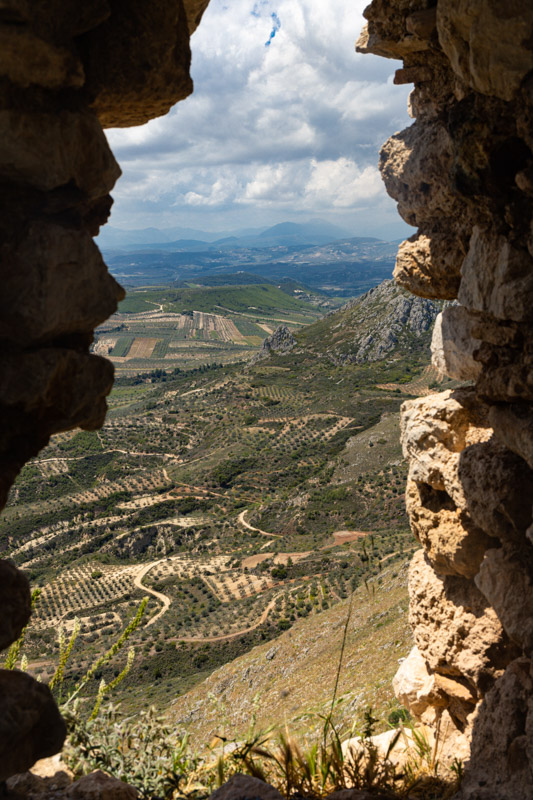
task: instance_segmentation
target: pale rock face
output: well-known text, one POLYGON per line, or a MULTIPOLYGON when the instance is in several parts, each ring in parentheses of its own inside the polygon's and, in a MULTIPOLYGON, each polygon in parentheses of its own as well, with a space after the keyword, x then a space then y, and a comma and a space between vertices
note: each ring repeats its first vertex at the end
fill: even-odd
POLYGON ((482 342, 472 336, 473 319, 463 306, 454 305, 444 309, 437 318, 433 332, 431 347, 433 366, 442 374, 458 380, 474 380, 478 378, 482 369, 481 364, 475 360, 475 354, 482 342))
POLYGON ((476 575, 487 548, 494 547, 494 540, 478 527, 473 522, 467 513, 457 507, 450 496, 445 492, 433 489, 430 485, 408 479, 406 494, 406 506, 412 531, 424 547, 427 557, 435 570, 441 575, 455 575, 471 578, 476 575))
POLYGON ((439 706, 444 707, 445 703, 439 693, 435 681, 435 675, 429 672, 426 662, 415 645, 400 666, 393 679, 393 688, 397 699, 416 717, 420 719, 428 707, 439 706))
POLYGON ((380 154, 380 165, 382 176, 389 194, 398 201, 398 211, 407 223, 415 226, 426 225, 440 221, 444 217, 452 217, 460 213, 460 203, 449 190, 445 178, 451 169, 452 161, 451 143, 446 129, 437 121, 422 125, 417 121, 409 128, 391 137, 382 147, 380 154))
POLYGON ((486 407, 477 402, 471 389, 457 389, 407 401, 402 405, 401 416, 401 437, 404 456, 410 460, 410 478, 420 483, 426 483, 436 490, 447 492, 459 508, 466 508, 466 501, 458 476, 460 455, 467 447, 490 438, 492 432, 488 425, 486 407))
POLYGON ((533 581, 533 101, 533 5, 515 0, 444 0, 413 12, 411 0, 374 0, 364 12, 369 24, 358 49, 404 60, 394 82, 414 82, 408 109, 416 121, 410 128, 395 135, 382 147, 380 165, 387 191, 398 203, 399 213, 419 231, 400 246, 394 276, 402 286, 423 297, 457 298, 460 304, 446 307, 436 324, 432 344, 434 366, 445 375, 474 385, 404 403, 402 411, 402 443, 410 465, 406 500, 411 526, 425 550, 414 557, 410 575, 410 619, 423 666, 413 667, 412 695, 403 695, 433 727, 450 718, 450 741, 456 742, 456 726, 473 745, 459 800, 531 800, 533 780, 533 683, 529 661, 518 656, 532 653, 533 581), (432 677, 431 691, 424 694, 425 710, 415 694, 428 676, 432 677))
POLYGON ((462 265, 462 275, 458 298, 461 304, 474 311, 487 312, 499 319, 520 322, 533 320, 533 260, 526 249, 519 249, 511 245, 506 237, 497 234, 490 230, 483 230, 478 226, 474 226, 468 253, 462 265), (480 262, 484 265, 484 270, 479 269, 480 262))
POLYGON ((409 588, 410 602, 409 619, 418 649, 431 670, 449 676, 459 676, 465 678, 477 693, 484 694, 496 678, 517 654, 517 648, 510 643, 494 610, 486 599, 472 582, 463 578, 453 576, 441 577, 435 573, 422 549, 412 559, 409 575, 409 588))
POLYGON ((455 299, 459 290, 461 265, 465 255, 459 236, 442 233, 430 236, 419 234, 412 237, 401 244, 398 250, 393 276, 397 283, 418 296, 433 299, 455 299))

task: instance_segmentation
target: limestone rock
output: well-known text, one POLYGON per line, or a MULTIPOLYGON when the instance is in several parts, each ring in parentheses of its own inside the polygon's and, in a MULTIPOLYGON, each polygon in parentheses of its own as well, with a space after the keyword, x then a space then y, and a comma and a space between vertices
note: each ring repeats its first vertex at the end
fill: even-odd
POLYGON ((48 687, 36 681, 28 674, 16 671, 0 670, 0 706, 2 710, 0 717, 0 780, 25 771, 39 759, 53 755, 61 749, 66 733, 66 728, 48 687))
POLYGON ((477 573, 487 548, 494 547, 494 540, 472 522, 468 514, 457 507, 450 496, 445 492, 434 489, 427 484, 419 483, 409 479, 406 491, 406 506, 412 530, 424 548, 428 559, 437 573, 441 575, 456 575, 471 578, 477 573))
POLYGON ((477 693, 485 693, 495 679, 517 654, 517 649, 508 639, 494 610, 472 581, 454 576, 441 577, 436 574, 422 551, 418 551, 412 559, 409 574, 409 587, 410 603, 409 618, 418 650, 432 671, 451 676, 461 676, 467 679, 477 693))
POLYGON ((59 47, 43 40, 27 29, 11 26, 7 29, 0 30, 0 51, 2 55, 2 61, 0 65, 0 74, 23 88, 36 84, 51 89, 61 88, 66 86, 81 87, 84 82, 84 74, 82 64, 72 51, 64 47, 59 47))
POLYGON ((209 0, 184 0, 184 7, 187 20, 188 31, 190 36, 192 35, 199 25, 204 12, 209 4, 209 0))
POLYGON ((422 657, 417 647, 414 646, 406 659, 402 662, 393 679, 393 689, 396 697, 416 718, 420 719, 429 707, 446 705, 437 689, 434 674, 429 672, 426 662, 422 657))
POLYGON ((410 460, 410 476, 412 480, 428 484, 436 490, 447 492, 459 508, 465 508, 466 502, 462 486, 458 479, 459 456, 464 449, 478 442, 487 440, 492 434, 487 422, 488 408, 479 402, 474 390, 466 388, 447 391, 404 402, 401 411, 401 437, 404 456, 410 460))
POLYGON ((5 560, 0 560, 0 605, 2 612, 0 619, 0 650, 4 649, 18 639, 23 629, 29 621, 31 610, 31 603, 29 583, 25 576, 12 562, 5 560))
POLYGON ((36 32, 37 35, 48 41, 61 42, 66 42, 97 26, 110 15, 110 5, 109 0, 85 0, 84 4, 76 0, 40 0, 39 4, 30 0, 10 0, 4 4, 2 19, 14 26, 26 26, 36 32))
POLYGON ((479 709, 473 730, 470 758, 457 800, 530 800, 533 777, 533 750, 531 746, 533 735, 533 668, 530 660, 522 657, 512 662, 487 694, 479 709))
POLYGON ((138 791, 134 787, 119 780, 99 770, 85 776, 74 782, 64 794, 65 800, 135 800, 140 796, 138 791))
POLYGON ((507 548, 489 550, 486 554, 474 582, 495 610, 507 635, 528 655, 533 654, 533 545, 525 544, 521 552, 515 554, 507 548))
POLYGON ((269 357, 272 352, 283 355, 291 351, 297 344, 296 340, 289 329, 286 325, 279 325, 274 332, 263 341, 260 351, 254 356, 253 361, 260 359, 269 357))
POLYGON ((249 775, 241 774, 234 774, 226 783, 211 794, 209 800, 252 800, 283 800, 282 796, 275 788, 256 778, 249 775))
POLYGON ((398 249, 393 275, 396 282, 418 296, 433 299, 455 299, 459 290, 461 265, 464 257, 460 241, 457 236, 432 233, 431 237, 420 233, 403 242, 398 249))
POLYGON ((533 470, 533 411, 528 404, 521 403, 501 405, 495 405, 490 408, 489 419, 497 438, 507 447, 526 461, 533 470))
POLYGON ((482 343, 472 335, 472 327, 473 321, 468 311, 462 306, 453 305, 445 308, 437 318, 433 332, 431 347, 432 355, 432 365, 442 374, 460 380, 475 380, 479 377, 482 368, 480 363, 474 359, 476 352, 482 343))
POLYGON ((116 311, 118 301, 124 297, 124 292, 107 270, 99 250, 89 234, 49 223, 35 222, 29 226, 23 239, 13 247, 6 243, 0 246, 0 264, 9 265, 9 270, 0 269, 2 276, 2 295, 0 299, 0 336, 7 341, 13 338, 17 346, 26 347, 37 342, 50 341, 73 332, 90 331, 116 311))
POLYGON ((54 111, 50 113, 8 109, 1 109, 0 114, 0 131, 2 142, 0 153, 0 171, 4 178, 19 184, 25 184, 46 192, 73 182, 81 191, 91 198, 107 195, 120 175, 120 168, 113 157, 97 118, 90 112, 54 111))
MULTIPOLYGON (((103 127, 125 127, 142 124, 153 118, 166 114, 176 102, 188 96, 192 91, 192 81, 189 74, 190 56, 188 23, 182 0, 151 0, 149 6, 142 0, 113 0, 110 17, 99 26, 83 36, 80 43, 88 93, 93 97, 92 105, 103 127)), ((192 15, 197 17, 205 3, 191 6, 192 15)))
POLYGON ((460 453, 457 476, 463 490, 465 501, 465 508, 475 524, 491 536, 522 543, 526 530, 532 521, 531 504, 533 496, 533 472, 521 458, 507 449, 494 439, 474 444, 460 453))
POLYGON ((489 0, 480 0, 474 3, 469 0, 439 0, 437 11, 437 24, 439 43, 449 59, 452 67, 462 80, 478 92, 510 100, 514 97, 523 79, 531 70, 533 56, 531 42, 533 31, 533 17, 531 7, 520 2, 501 5, 493 3, 489 0))
POLYGON ((416 226, 429 226, 441 223, 443 217, 448 218, 461 217, 462 207, 458 197, 450 190, 447 179, 452 165, 452 152, 449 134, 444 126, 436 121, 429 122, 423 125, 417 120, 411 127, 391 137, 382 147, 380 154, 380 169, 387 191, 398 203, 398 212, 408 224, 416 226))
POLYGON ((527 251, 513 246, 508 239, 492 231, 484 230, 475 225, 468 252, 462 266, 462 277, 458 298, 461 304, 474 311, 487 312, 501 320, 528 321, 533 320, 533 260, 527 251))

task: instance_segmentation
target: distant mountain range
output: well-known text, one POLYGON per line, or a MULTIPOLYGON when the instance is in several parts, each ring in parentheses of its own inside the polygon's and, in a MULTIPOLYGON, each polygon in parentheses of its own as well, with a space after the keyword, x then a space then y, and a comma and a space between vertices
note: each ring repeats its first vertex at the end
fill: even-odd
POLYGON ((216 248, 261 247, 284 245, 322 245, 336 240, 350 238, 353 233, 323 220, 316 219, 303 223, 284 222, 270 227, 262 228, 242 229, 234 231, 213 233, 195 229, 178 227, 162 229, 150 228, 139 230, 125 230, 105 225, 97 240, 102 251, 119 250, 129 251, 133 250, 184 251, 205 250, 212 246, 216 248))

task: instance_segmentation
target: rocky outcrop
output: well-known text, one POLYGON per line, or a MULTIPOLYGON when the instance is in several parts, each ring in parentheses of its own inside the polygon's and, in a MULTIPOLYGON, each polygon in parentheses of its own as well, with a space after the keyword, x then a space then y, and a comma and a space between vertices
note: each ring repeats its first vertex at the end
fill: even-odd
POLYGON ((288 354, 297 344, 296 340, 290 330, 286 325, 279 325, 273 333, 264 340, 260 350, 252 359, 252 364, 262 359, 267 358, 273 353, 280 355, 288 354))
POLYGON ((324 319, 297 335, 299 345, 320 357, 324 355, 334 363, 340 365, 351 363, 364 364, 376 362, 388 357, 393 353, 400 354, 417 352, 424 353, 424 358, 429 358, 429 346, 431 338, 431 331, 442 304, 429 299, 414 297, 390 280, 385 280, 381 284, 347 303, 339 309, 328 314, 324 319))
MULTIPOLYGON (((102 128, 139 124, 168 111, 171 105, 191 93, 189 37, 199 22, 209 0, 91 0, 11 0, 2 4, 0 16, 1 79, 0 130, 0 271, 2 282, 0 302, 0 508, 4 507, 10 487, 21 466, 39 451, 54 433, 78 427, 91 430, 102 425, 106 411, 106 396, 112 388, 113 368, 108 361, 90 352, 94 329, 115 311, 124 292, 107 270, 93 238, 107 220, 112 202, 110 193, 120 173, 102 128)), ((49 690, 21 672, 0 671, 0 781, 31 766, 35 760, 59 751, 66 731, 49 690)), ((30 614, 28 581, 11 565, 0 561, 1 599, 0 649, 9 646, 20 634, 30 614)))
POLYGON ((395 690, 416 716, 438 728, 448 713, 456 740, 471 739, 471 753, 460 795, 461 800, 527 800, 533 783, 533 687, 531 675, 533 598, 533 407, 533 234, 533 8, 527 4, 495 4, 485 0, 471 2, 395 0, 374 0, 364 13, 369 23, 357 44, 360 51, 404 60, 394 82, 415 84, 408 103, 415 124, 392 137, 382 148, 380 166, 385 183, 403 218, 419 231, 399 247, 394 277, 404 287, 419 297, 457 301, 443 309, 432 336, 433 365, 442 373, 472 386, 405 403, 402 414, 402 443, 410 465, 406 500, 412 528, 424 548, 414 558, 410 575, 410 618, 418 650, 400 668, 395 690))

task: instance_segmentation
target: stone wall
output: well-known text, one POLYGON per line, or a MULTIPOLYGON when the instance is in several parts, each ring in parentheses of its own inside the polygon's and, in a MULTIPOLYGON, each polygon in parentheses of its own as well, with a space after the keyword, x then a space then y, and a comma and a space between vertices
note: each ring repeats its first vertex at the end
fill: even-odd
MULTIPOLYGON (((79 426, 89 431, 102 425, 114 370, 109 362, 89 352, 94 328, 114 312, 124 292, 108 272, 93 238, 107 219, 112 202, 109 193, 121 173, 104 136, 103 127, 137 125, 162 114, 191 92, 189 37, 198 24, 209 0, 25 0, 4 0, 0 4, 0 260, 2 288, 0 300, 0 508, 4 506, 10 486, 22 465, 47 443, 52 434, 79 426)), ((60 749, 66 731, 48 689, 22 673, 0 670, 0 781, 60 749)), ((0 648, 4 648, 17 638, 30 615, 28 583, 21 573, 6 561, 0 563, 0 648)))
POLYGON ((466 383, 466 387, 405 402, 402 412, 402 443, 410 465, 406 496, 411 526, 422 547, 409 568, 410 618, 416 646, 395 677, 395 690, 417 718, 439 730, 451 753, 469 762, 460 796, 462 800, 524 800, 531 797, 533 776, 533 272, 533 5, 523 0, 374 0, 365 12, 368 23, 358 42, 358 51, 404 60, 394 79, 397 84, 415 83, 408 103, 414 124, 386 141, 379 162, 386 189, 397 202, 400 216, 419 231, 400 246, 395 269, 396 281, 418 296, 451 300, 436 324, 432 347, 434 364, 441 372, 466 383))

